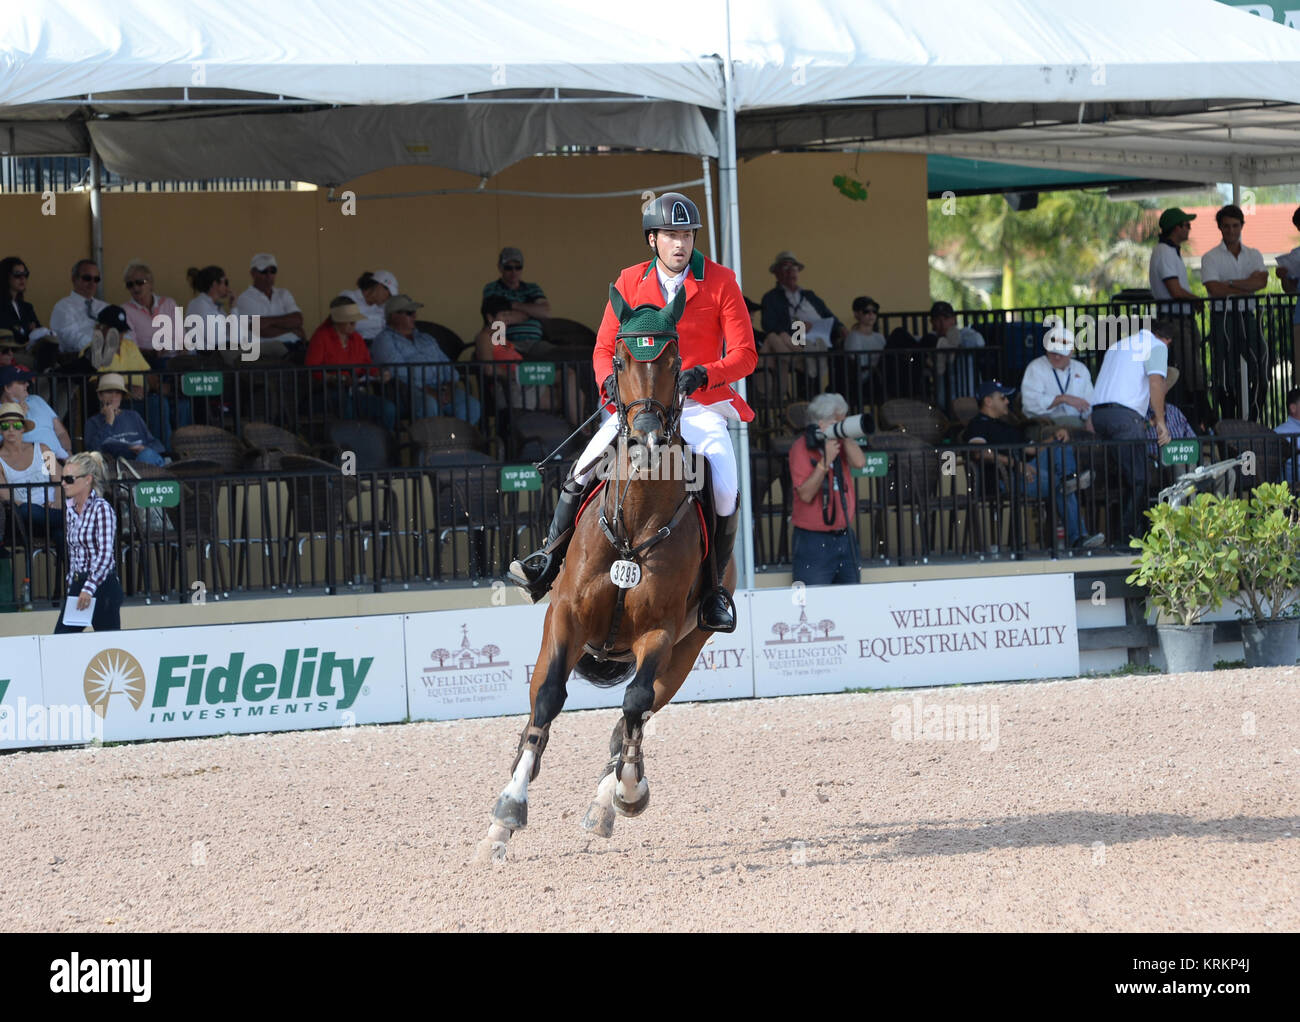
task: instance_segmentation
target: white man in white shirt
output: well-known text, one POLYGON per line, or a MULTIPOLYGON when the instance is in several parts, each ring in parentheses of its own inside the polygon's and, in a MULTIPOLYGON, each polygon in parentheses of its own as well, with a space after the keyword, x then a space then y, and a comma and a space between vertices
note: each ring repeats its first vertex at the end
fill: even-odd
POLYGON ((1152 293, 1157 302, 1157 316, 1170 321, 1174 334, 1171 344, 1171 361, 1181 367, 1181 392, 1184 405, 1194 406, 1194 416, 1203 419, 1209 416, 1204 348, 1196 317, 1202 302, 1190 289, 1187 270, 1180 248, 1189 238, 1192 222, 1197 216, 1175 207, 1163 211, 1159 220, 1159 240, 1151 255, 1149 265, 1149 282, 1152 293))
POLYGON ((1123 480, 1121 523, 1131 536, 1138 537, 1146 532, 1140 515, 1146 500, 1147 480, 1149 476, 1147 418, 1149 410, 1156 426, 1158 446, 1163 447, 1171 441, 1165 411, 1166 378, 1168 371, 1169 345, 1174 327, 1166 320, 1156 320, 1149 331, 1144 329, 1122 339, 1107 349, 1093 392, 1092 421, 1098 440, 1131 441, 1127 446, 1116 450, 1123 480))
POLYGON ((1211 299, 1211 325, 1212 375, 1220 400, 1220 414, 1225 417, 1237 417, 1258 420, 1267 383, 1268 353, 1260 332, 1254 295, 1268 284, 1268 274, 1260 251, 1240 243, 1245 214, 1237 205, 1223 206, 1215 215, 1223 241, 1202 256, 1201 277, 1211 299))
POLYGON ((77 354, 92 342, 98 313, 110 304, 95 296, 102 278, 98 266, 93 260, 83 259, 77 262, 71 271, 72 293, 55 303, 50 320, 50 328, 58 338, 60 354, 77 354))
POLYGON ((292 295, 287 289, 275 286, 278 272, 278 262, 272 253, 256 253, 250 263, 251 286, 239 295, 234 302, 233 312, 240 315, 260 317, 260 334, 263 356, 276 357, 300 342, 304 337, 303 316, 292 295))
POLYGON ((1062 326, 1054 326, 1045 336, 1042 343, 1046 353, 1026 365, 1021 384, 1022 409, 1026 415, 1050 418, 1060 426, 1093 430, 1091 420, 1093 384, 1087 367, 1073 358, 1075 339, 1072 331, 1062 326))

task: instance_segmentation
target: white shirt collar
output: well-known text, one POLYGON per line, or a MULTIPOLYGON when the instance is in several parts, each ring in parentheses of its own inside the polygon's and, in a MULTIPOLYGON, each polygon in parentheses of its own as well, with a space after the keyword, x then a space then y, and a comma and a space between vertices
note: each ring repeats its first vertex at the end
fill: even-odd
POLYGON ((688 267, 684 267, 682 271, 675 275, 668 275, 662 264, 656 259, 655 266, 661 288, 665 294, 666 301, 671 301, 684 283, 685 277, 688 267))

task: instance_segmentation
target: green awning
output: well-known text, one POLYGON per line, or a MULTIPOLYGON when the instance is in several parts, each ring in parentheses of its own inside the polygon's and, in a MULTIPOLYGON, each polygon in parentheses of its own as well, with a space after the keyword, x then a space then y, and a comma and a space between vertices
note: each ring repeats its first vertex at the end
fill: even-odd
POLYGON ((930 198, 940 198, 946 190, 959 195, 1019 191, 1049 190, 1111 184, 1141 180, 1133 177, 1068 171, 930 154, 927 158, 928 193, 930 198))

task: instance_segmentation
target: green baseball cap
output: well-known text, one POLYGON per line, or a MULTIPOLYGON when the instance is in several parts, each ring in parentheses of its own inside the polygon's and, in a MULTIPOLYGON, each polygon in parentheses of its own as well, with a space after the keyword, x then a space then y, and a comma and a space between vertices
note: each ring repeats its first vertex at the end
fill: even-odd
POLYGON ((1197 218, 1197 214, 1189 214, 1177 207, 1164 210, 1159 219, 1159 228, 1161 232, 1168 231, 1185 223, 1189 223, 1197 218))

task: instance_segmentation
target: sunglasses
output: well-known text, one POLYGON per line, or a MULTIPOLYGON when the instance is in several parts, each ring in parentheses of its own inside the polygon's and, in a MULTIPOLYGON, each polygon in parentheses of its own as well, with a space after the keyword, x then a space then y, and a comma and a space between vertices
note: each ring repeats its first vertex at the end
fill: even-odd
POLYGON ((276 275, 279 267, 273 266, 263 269, 255 269, 256 272, 268 275, 276 275))
POLYGON ((133 289, 145 286, 150 281, 143 279, 127 281, 128 288, 133 289))
POLYGON ((414 310, 395 310, 392 315, 412 316, 416 315, 414 310))
POLYGON ((521 264, 515 264, 511 263, 513 264, 508 264, 503 267, 503 270, 510 271, 521 271, 523 268, 521 264))
POLYGON ((0 431, 14 431, 25 432, 25 424, 17 421, 4 421, 0 423, 0 431))
POLYGON ((69 475, 65 474, 60 480, 62 484, 66 485, 74 483, 81 479, 86 478, 85 474, 79 476, 75 475, 69 475))
POLYGON ((82 274, 79 279, 83 282, 87 282, 100 283, 102 278, 97 275, 94 276, 82 274))
POLYGON ((23 271, 13 271, 10 276, 14 278, 24 279, 30 277, 30 272, 25 270, 23 271))

